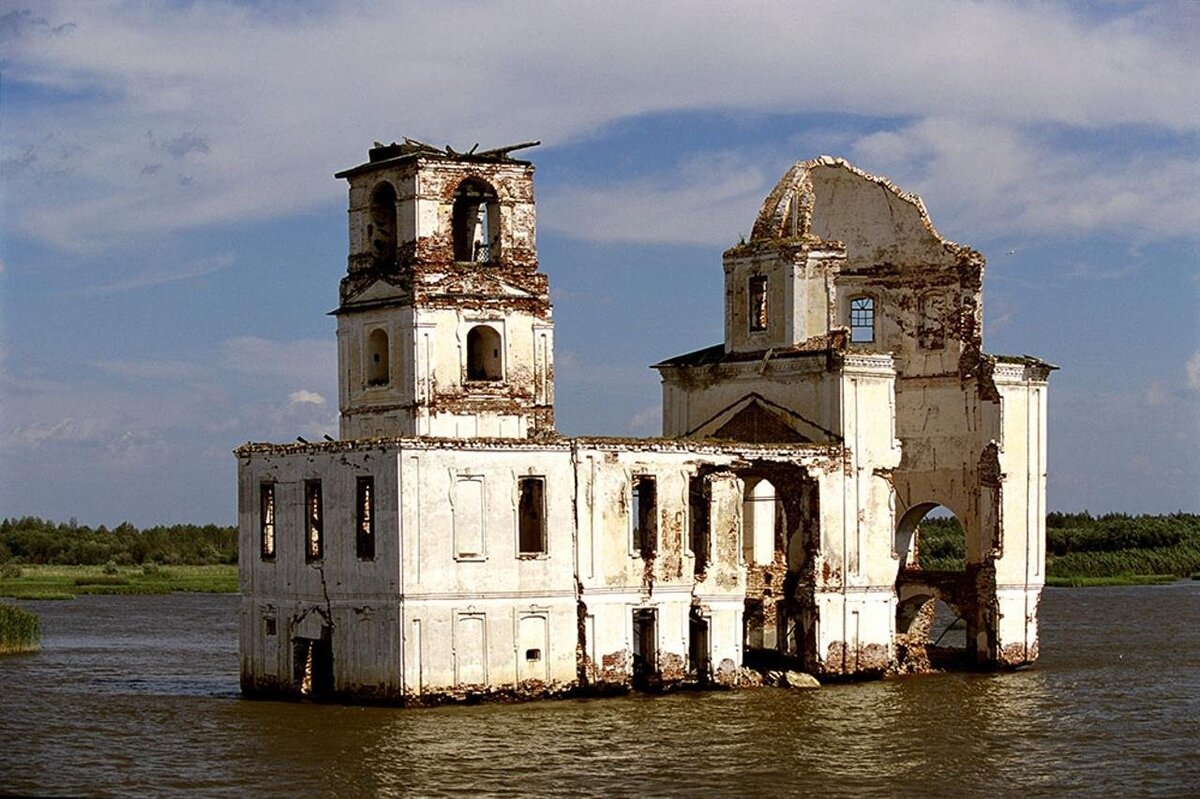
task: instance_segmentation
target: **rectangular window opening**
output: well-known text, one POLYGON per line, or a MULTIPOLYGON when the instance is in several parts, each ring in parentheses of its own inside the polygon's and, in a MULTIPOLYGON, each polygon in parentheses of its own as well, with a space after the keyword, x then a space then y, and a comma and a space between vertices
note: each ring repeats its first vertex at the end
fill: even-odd
POLYGON ((521 556, 540 555, 547 553, 544 493, 545 480, 541 477, 525 477, 518 480, 519 497, 518 502, 518 551, 521 556))
POLYGON ((654 477, 642 476, 634 478, 632 494, 633 549, 644 558, 655 556, 657 542, 657 529, 656 486, 654 477))
POLYGON ((306 560, 311 562, 323 558, 323 530, 322 489, 320 480, 304 480, 306 531, 306 560))
POLYGON ((359 476, 356 481, 356 552, 358 559, 371 560, 375 559, 374 496, 374 485, 372 476, 359 476))
POLYGON ((537 648, 526 649, 525 655, 526 661, 539 661, 541 658, 541 650, 537 648))
POLYGON ((276 545, 275 532, 275 484, 271 482, 260 483, 260 531, 261 557, 265 560, 271 560, 275 558, 276 545))
POLYGON ((751 332, 766 331, 768 324, 767 276, 757 275, 751 277, 749 281, 749 328, 751 332))
POLYGON ((689 545, 694 557, 694 573, 698 575, 706 571, 709 559, 710 495, 709 487, 703 477, 695 476, 689 482, 689 508, 690 524, 689 545))

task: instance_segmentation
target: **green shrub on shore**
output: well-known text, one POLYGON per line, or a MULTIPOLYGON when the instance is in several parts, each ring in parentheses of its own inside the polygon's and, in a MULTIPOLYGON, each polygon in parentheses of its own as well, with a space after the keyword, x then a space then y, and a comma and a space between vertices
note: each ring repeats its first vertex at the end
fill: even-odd
MULTIPOLYGON (((1200 573, 1200 515, 1179 513, 1153 516, 1132 516, 1125 514, 1110 514, 1094 517, 1084 512, 1074 514, 1052 513, 1047 516, 1047 583, 1051 585, 1111 585, 1169 581, 1200 573)), ((963 570, 965 561, 965 537, 957 518, 935 518, 923 520, 920 526, 919 551, 922 568, 932 570, 963 570)))
POLYGON ((23 609, 0 603, 0 654, 14 654, 34 652, 40 648, 41 633, 39 620, 36 615, 23 609))

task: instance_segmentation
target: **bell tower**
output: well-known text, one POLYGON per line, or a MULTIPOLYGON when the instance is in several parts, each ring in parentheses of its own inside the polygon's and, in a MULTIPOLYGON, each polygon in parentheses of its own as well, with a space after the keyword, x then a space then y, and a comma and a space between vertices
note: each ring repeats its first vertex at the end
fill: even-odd
POLYGON ((349 259, 337 309, 340 427, 341 437, 424 436, 455 438, 529 438, 553 433, 553 327, 547 277, 538 270, 532 163, 512 158, 511 153, 537 142, 479 152, 436 148, 407 138, 401 143, 375 144, 367 162, 335 175, 349 181, 349 259))

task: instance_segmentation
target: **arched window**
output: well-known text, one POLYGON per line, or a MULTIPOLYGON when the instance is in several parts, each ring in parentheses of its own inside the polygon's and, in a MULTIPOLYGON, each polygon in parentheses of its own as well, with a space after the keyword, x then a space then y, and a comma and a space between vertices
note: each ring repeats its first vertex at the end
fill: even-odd
POLYGON ((768 564, 773 563, 776 545, 776 532, 781 526, 783 510, 774 486, 768 479, 761 479, 756 482, 747 484, 744 491, 743 512, 743 560, 749 564, 768 564))
POLYGON ((498 258, 499 238, 499 212, 496 192, 490 185, 480 179, 470 178, 460 184, 454 195, 452 218, 452 230, 455 261, 487 263, 498 258))
POLYGON ((768 300, 767 291, 768 281, 766 276, 756 275, 749 278, 749 328, 751 332, 765 331, 768 327, 768 300))
POLYGON ((367 233, 372 257, 377 268, 395 265, 397 248, 396 231, 396 192, 390 183, 383 182, 372 191, 367 233))
POLYGON ((377 328, 369 334, 367 344, 367 383, 371 386, 378 386, 385 385, 390 381, 389 350, 388 337, 386 331, 377 328))
POLYGON ((469 330, 467 338, 467 379, 473 381, 495 381, 502 380, 501 336, 495 329, 486 325, 478 325, 469 330))
POLYGON ((850 339, 852 343, 870 343, 875 341, 875 299, 869 296, 851 297, 850 304, 849 320, 850 326, 850 339))

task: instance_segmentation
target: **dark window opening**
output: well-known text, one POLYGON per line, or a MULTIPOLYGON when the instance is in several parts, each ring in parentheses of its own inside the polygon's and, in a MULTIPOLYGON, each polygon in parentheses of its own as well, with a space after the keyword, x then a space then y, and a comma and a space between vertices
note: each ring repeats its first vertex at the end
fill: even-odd
POLYGON ((768 324, 767 276, 751 276, 749 283, 749 330, 754 331, 766 331, 768 324))
POLYGON ((265 631, 267 636, 275 636, 277 633, 277 621, 275 617, 267 617, 264 619, 265 625, 265 631))
POLYGON ((762 600, 746 599, 743 614, 743 646, 745 655, 750 655, 752 650, 762 650, 765 645, 764 637, 765 615, 764 606, 762 600))
POLYGON ((642 476, 634 478, 632 494, 632 510, 633 536, 632 547, 644 558, 653 556, 656 552, 657 534, 656 484, 653 477, 642 476))
POLYGON ((501 336, 495 329, 487 325, 477 325, 468 332, 467 341, 467 380, 472 381, 497 381, 502 380, 501 336))
POLYGON ((851 299, 850 310, 850 338, 852 343, 869 343, 875 341, 875 300, 870 297, 856 297, 851 299))
POLYGON ((518 485, 519 492, 518 509, 519 520, 518 525, 518 551, 520 555, 536 555, 545 554, 547 550, 545 523, 544 488, 544 479, 540 477, 519 478, 518 485))
POLYGON ((372 561, 375 557, 374 508, 374 488, 372 476, 359 476, 356 481, 356 553, 358 558, 372 561))
POLYGON ((539 661, 541 658, 541 650, 537 648, 533 648, 531 649, 527 649, 525 653, 525 657, 527 661, 539 661))
POLYGON ((493 188, 485 182, 477 179, 467 179, 459 186, 454 195, 452 223, 454 258, 457 262, 489 263, 497 258, 499 245, 499 217, 498 198, 493 188))
POLYGON ((372 257, 377 267, 389 267, 395 264, 397 251, 396 230, 396 202, 397 198, 395 190, 389 183, 382 183, 372 192, 369 221, 367 231, 372 257))
POLYGON ((304 480, 306 528, 306 561, 313 561, 323 558, 323 534, 322 489, 320 480, 304 480))
POLYGON ((260 531, 261 557, 265 560, 275 559, 276 546, 275 503, 275 484, 270 482, 260 484, 260 531))
POLYGON ((696 476, 689 479, 689 498, 690 528, 689 545, 694 557, 694 574, 701 574, 705 572, 709 561, 710 521, 710 489, 704 478, 696 476))
POLYGON ((382 329, 375 329, 368 335, 368 385, 375 386, 386 385, 390 378, 389 353, 389 345, 387 333, 382 329))
POLYGON ((710 677, 709 638, 709 620, 703 616, 699 608, 692 607, 689 614, 689 670, 696 680, 703 684, 708 682, 710 677))

